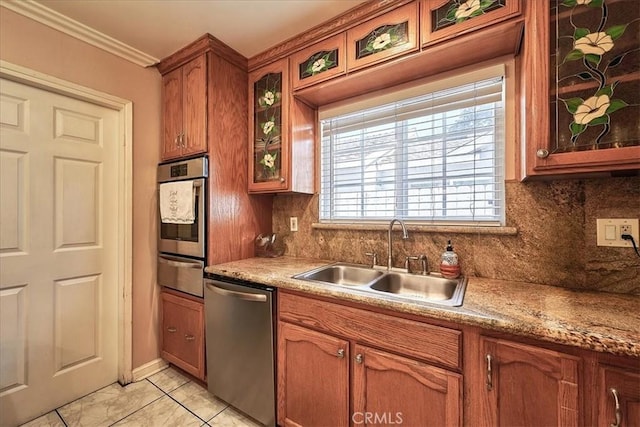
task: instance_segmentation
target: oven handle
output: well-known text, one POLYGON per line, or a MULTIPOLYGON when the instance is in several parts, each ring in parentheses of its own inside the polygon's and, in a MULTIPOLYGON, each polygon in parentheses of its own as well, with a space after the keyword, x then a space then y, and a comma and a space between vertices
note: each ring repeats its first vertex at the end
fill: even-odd
POLYGON ((202 269, 204 267, 199 263, 178 261, 167 258, 163 256, 158 256, 158 263, 166 264, 173 267, 184 268, 198 269, 202 269))
POLYGON ((224 289, 217 286, 211 282, 205 280, 205 285, 213 291, 221 295, 225 296, 229 296, 237 298, 248 301, 263 302, 267 302, 267 296, 262 294, 258 294, 246 293, 224 289))

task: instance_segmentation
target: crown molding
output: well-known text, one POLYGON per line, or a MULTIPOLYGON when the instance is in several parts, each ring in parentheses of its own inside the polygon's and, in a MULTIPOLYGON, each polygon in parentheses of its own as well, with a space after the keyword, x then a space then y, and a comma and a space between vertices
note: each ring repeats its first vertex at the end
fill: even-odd
POLYGON ((33 0, 0 0, 0 6, 50 27, 91 45, 115 55, 142 67, 147 67, 152 66, 159 62, 159 59, 147 54, 90 27, 66 16, 33 0))

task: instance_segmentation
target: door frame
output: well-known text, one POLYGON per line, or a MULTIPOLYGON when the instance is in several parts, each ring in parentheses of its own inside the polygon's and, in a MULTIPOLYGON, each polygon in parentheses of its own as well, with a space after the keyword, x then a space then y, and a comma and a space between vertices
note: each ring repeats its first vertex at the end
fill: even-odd
POLYGON ((0 59, 0 77, 9 80, 108 108, 118 112, 117 155, 118 197, 118 205, 117 222, 118 226, 117 239, 118 263, 117 267, 118 319, 118 383, 125 385, 132 382, 132 134, 132 101, 124 99, 20 66, 0 59))

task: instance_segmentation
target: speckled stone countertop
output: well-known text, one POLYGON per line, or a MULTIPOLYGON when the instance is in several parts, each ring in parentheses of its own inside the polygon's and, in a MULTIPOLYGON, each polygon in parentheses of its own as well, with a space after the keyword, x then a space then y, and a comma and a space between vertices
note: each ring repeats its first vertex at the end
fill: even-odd
POLYGON ((558 287, 473 277, 469 278, 462 307, 448 307, 431 304, 400 301, 384 294, 373 293, 336 285, 328 285, 295 279, 291 276, 334 262, 320 260, 288 257, 275 258, 253 258, 205 267, 205 272, 341 300, 362 303, 381 308, 459 323, 546 341, 614 354, 640 357, 640 296, 596 292, 574 291, 558 287))

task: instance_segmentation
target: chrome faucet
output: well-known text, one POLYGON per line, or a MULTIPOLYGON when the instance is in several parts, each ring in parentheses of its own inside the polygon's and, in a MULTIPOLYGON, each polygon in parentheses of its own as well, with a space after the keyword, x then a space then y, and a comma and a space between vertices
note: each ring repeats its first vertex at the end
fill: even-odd
POLYGON ((395 218, 390 221, 388 232, 388 259, 387 270, 391 270, 393 266, 392 265, 393 260, 392 251, 392 243, 391 239, 392 233, 392 229, 395 222, 397 222, 401 225, 403 234, 402 239, 408 239, 408 234, 407 230, 403 221, 395 218))

